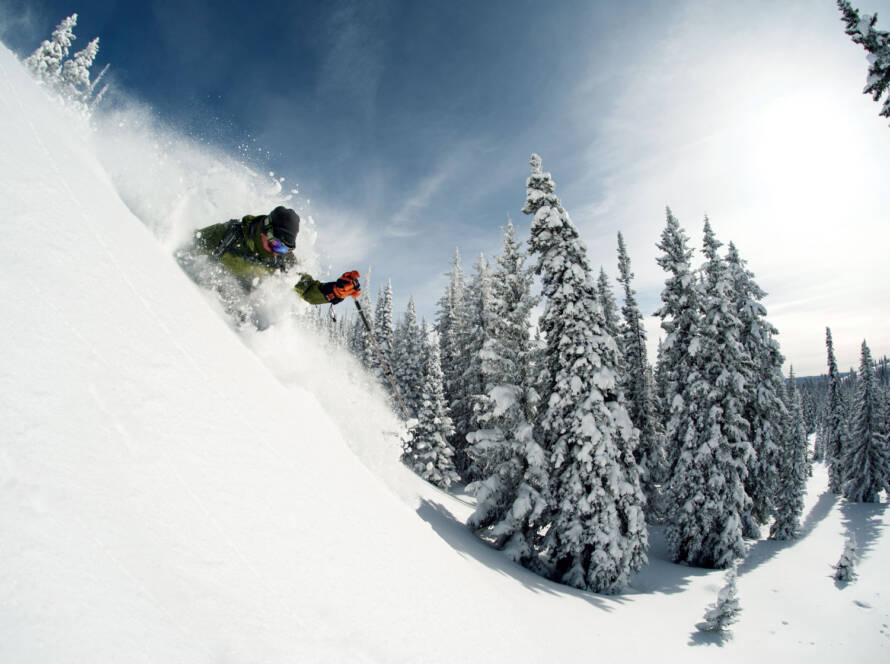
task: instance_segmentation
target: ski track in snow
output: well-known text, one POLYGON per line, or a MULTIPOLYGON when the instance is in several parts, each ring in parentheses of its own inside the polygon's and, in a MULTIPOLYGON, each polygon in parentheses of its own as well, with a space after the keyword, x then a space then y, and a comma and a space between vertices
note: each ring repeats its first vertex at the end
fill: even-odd
MULTIPOLYGON (((384 433, 398 426, 376 390, 363 381, 352 359, 332 355, 322 342, 284 316, 266 331, 233 333, 209 295, 199 292, 126 207, 92 148, 63 113, 51 107, 5 47, 0 47, 0 219, 8 238, 20 236, 18 224, 43 219, 47 247, 42 254, 0 244, 4 273, 0 291, 9 302, 0 349, 0 530, 0 662, 146 661, 151 662, 587 662, 593 657, 635 661, 829 662, 886 658, 890 650, 890 543, 886 505, 848 505, 827 493, 825 467, 817 465, 809 487, 801 537, 793 542, 754 541, 737 577, 742 613, 729 639, 702 635, 694 629, 724 583, 724 572, 688 568, 669 563, 659 529, 653 529, 650 562, 623 596, 603 597, 555 585, 520 568, 466 531, 473 500, 428 486, 397 464, 398 449, 384 433), (861 544, 856 581, 838 588, 830 575, 850 530, 861 544)), ((144 181, 145 196, 165 195, 184 210, 200 191, 164 191, 167 181, 144 181)))

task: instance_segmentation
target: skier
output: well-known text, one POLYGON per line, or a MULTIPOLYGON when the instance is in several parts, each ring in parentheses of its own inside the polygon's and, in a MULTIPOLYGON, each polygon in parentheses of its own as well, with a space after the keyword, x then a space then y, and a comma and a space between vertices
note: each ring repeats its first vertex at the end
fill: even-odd
MULTIPOLYGON (((297 264, 293 251, 300 224, 299 215, 291 209, 279 206, 266 215, 246 215, 240 220, 234 219, 197 230, 194 235, 192 248, 196 253, 208 256, 236 278, 245 291, 250 291, 265 277, 278 271, 287 272, 297 264)), ((320 282, 304 272, 295 287, 296 292, 307 302, 314 305, 327 304, 336 304, 348 297, 357 298, 361 293, 358 271, 353 270, 345 273, 334 282, 320 282)))

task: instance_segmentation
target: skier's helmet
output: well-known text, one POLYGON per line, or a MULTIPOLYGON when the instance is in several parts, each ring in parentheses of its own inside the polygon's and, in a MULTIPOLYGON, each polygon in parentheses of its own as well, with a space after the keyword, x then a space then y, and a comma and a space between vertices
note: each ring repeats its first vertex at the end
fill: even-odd
POLYGON ((278 206, 267 216, 266 225, 267 234, 271 234, 275 238, 279 240, 292 250, 295 245, 295 240, 299 230, 300 219, 296 212, 291 209, 282 206, 278 206))

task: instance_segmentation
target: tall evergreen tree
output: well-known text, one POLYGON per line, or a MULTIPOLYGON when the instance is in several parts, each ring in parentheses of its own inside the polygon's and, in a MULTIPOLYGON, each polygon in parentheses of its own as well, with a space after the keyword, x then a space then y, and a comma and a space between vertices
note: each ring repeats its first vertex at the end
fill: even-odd
MULTIPOLYGON (((373 326, 375 339, 385 362, 391 368, 393 361, 394 328, 393 315, 392 287, 390 279, 385 288, 381 287, 376 301, 373 326)), ((392 388, 380 364, 375 352, 374 370, 380 381, 385 387, 388 392, 392 392, 392 388)))
POLYGON ((742 535, 742 518, 750 508, 750 500, 745 492, 744 483, 752 450, 748 435, 748 424, 743 417, 748 359, 741 342, 740 322, 732 307, 733 285, 726 262, 718 255, 719 244, 706 218, 704 230, 704 251, 707 261, 703 267, 703 317, 693 333, 694 340, 689 349, 692 365, 681 400, 682 412, 671 411, 686 424, 675 469, 668 486, 668 523, 666 538, 674 560, 702 567, 723 568, 731 566, 745 551, 742 535))
POLYGON ((481 428, 468 436, 472 444, 470 453, 483 472, 483 478, 472 486, 477 498, 477 507, 468 522, 471 527, 520 564, 535 569, 544 520, 548 515, 548 466, 543 450, 534 438, 532 427, 536 398, 530 373, 531 354, 530 313, 534 303, 531 293, 532 273, 525 266, 526 257, 515 237, 515 230, 511 222, 505 230, 503 253, 497 257, 498 268, 493 273, 492 283, 494 320, 488 332, 481 356, 487 397, 479 403, 477 420, 481 428))
POLYGON ((617 305, 609 280, 604 268, 601 266, 597 282, 597 298, 602 308, 604 320, 604 327, 607 333, 616 340, 619 348, 619 363, 618 367, 619 373, 623 373, 624 368, 623 366, 624 354, 622 346, 623 338, 620 332, 620 322, 617 305))
POLYGON ((800 527, 800 520, 803 512, 807 478, 809 474, 807 455, 807 438, 800 395, 796 387, 796 381, 792 367, 785 392, 785 404, 788 415, 777 460, 777 479, 774 503, 775 507, 775 520, 771 526, 770 535, 771 539, 784 540, 796 537, 800 527))
MULTIPOLYGON (((372 371, 379 366, 379 361, 369 335, 360 317, 355 316, 352 321, 348 336, 348 346, 353 354, 367 370, 372 371)), ((367 311, 370 307, 367 291, 363 291, 360 297, 360 302, 363 309, 367 311)))
POLYGON ((857 414, 853 422, 847 447, 844 451, 844 496, 850 500, 860 502, 878 502, 880 491, 885 490, 890 491, 890 450, 887 431, 884 425, 884 411, 874 373, 874 366, 869 348, 864 340, 861 349, 861 357, 858 386, 858 397, 855 410, 857 414))
MULTIPOLYGON (((668 393, 670 390, 670 386, 667 367, 664 356, 662 339, 658 338, 657 349, 656 362, 653 379, 654 387, 654 394, 660 432, 664 432, 665 426, 669 419, 670 411, 668 404, 668 393)), ((667 444, 665 440, 663 449, 664 459, 664 475, 667 476, 672 465, 669 460, 666 448, 667 444)))
POLYGON ((843 489, 843 462, 846 449, 847 431, 847 423, 841 385, 841 378, 838 371, 830 328, 826 328, 826 344, 829 375, 828 398, 823 430, 824 452, 825 459, 829 469, 829 488, 833 493, 840 494, 843 489))
POLYGON ((663 436, 656 408, 656 402, 646 348, 646 334, 641 313, 631 283, 634 276, 622 234, 618 232, 618 261, 619 273, 618 282, 624 290, 623 320, 620 328, 624 373, 622 384, 631 421, 639 432, 639 441, 634 453, 641 475, 641 485, 647 500, 647 514, 651 521, 657 520, 660 501, 658 494, 658 486, 663 480, 665 465, 663 446, 663 436))
POLYGON ((480 478, 480 470, 474 466, 468 451, 467 435, 473 431, 479 429, 478 415, 487 397, 484 373, 482 367, 482 353, 485 342, 493 329, 497 315, 493 308, 491 275, 487 261, 481 254, 475 265, 473 280, 465 292, 463 313, 462 318, 465 323, 460 346, 465 358, 463 374, 460 381, 461 389, 454 402, 455 411, 458 415, 454 418, 455 432, 453 445, 456 451, 456 461, 458 469, 464 479, 472 481, 480 478))
POLYGON ((445 402, 438 340, 435 335, 429 335, 427 324, 424 320, 421 329, 421 358, 423 362, 423 377, 417 405, 417 419, 409 430, 408 438, 403 447, 403 461, 421 477, 427 481, 441 488, 446 489, 459 480, 453 461, 454 452, 447 441, 452 426, 445 402))
POLYGON ((732 303, 740 322, 742 346, 751 360, 747 370, 749 383, 743 414, 750 426, 750 438, 754 451, 745 485, 752 503, 750 512, 746 513, 743 524, 745 536, 757 539, 760 535, 760 526, 769 523, 774 513, 773 499, 776 487, 778 458, 787 412, 783 399, 784 381, 782 374, 783 357, 776 339, 779 331, 766 319, 767 312, 761 301, 767 295, 754 280, 754 274, 747 269, 734 244, 730 243, 726 260, 733 285, 732 303))
MULTIPOLYGON (((846 25, 845 33, 851 36, 853 42, 861 45, 869 53, 868 60, 870 64, 866 85, 862 94, 871 94, 876 103, 890 88, 890 33, 876 29, 877 14, 872 15, 864 14, 860 16, 859 10, 854 8, 848 0, 838 0, 837 4, 843 15, 843 20, 846 25)), ((890 93, 884 101, 880 115, 890 118, 890 93)))
MULTIPOLYGON (((466 336, 467 323, 465 319, 466 309, 464 302, 467 292, 459 250, 455 250, 445 292, 439 301, 436 324, 436 330, 440 341, 441 361, 444 379, 444 395, 456 429, 470 418, 465 409, 463 378, 469 358, 462 345, 466 336)), ((451 443, 457 449, 466 441, 456 432, 452 434, 451 443)), ((463 436, 467 435, 464 429, 463 436)))
POLYGON ((665 418, 665 453, 670 477, 674 471, 680 451, 686 439, 689 422, 685 416, 686 410, 683 394, 689 383, 689 376, 692 370, 693 344, 702 314, 701 309, 701 295, 697 278, 691 266, 692 249, 688 247, 688 238, 669 208, 666 209, 667 221, 657 247, 664 253, 655 260, 669 275, 661 295, 662 305, 655 313, 661 320, 661 326, 667 335, 660 345, 661 359, 659 366, 662 389, 662 407, 665 418))
POLYGON ((890 437, 890 386, 888 386, 883 389, 883 417, 884 429, 890 437))
MULTIPOLYGON (((483 287, 488 293, 482 299, 489 301, 479 331, 482 337, 482 343, 475 363, 481 376, 482 393, 477 395, 474 406, 474 429, 468 436, 479 441, 481 431, 487 431, 483 438, 489 439, 492 434, 503 439, 506 435, 502 420, 505 411, 510 410, 512 416, 506 428, 512 431, 520 421, 531 422, 533 392, 528 374, 531 355, 530 323, 531 297, 531 271, 523 265, 526 257, 519 249, 515 236, 515 229, 511 223, 505 230, 504 253, 496 258, 498 267, 489 277, 483 287)), ((469 454, 484 477, 490 474, 491 465, 486 451, 491 445, 473 443, 469 454)))
POLYGON ((815 433, 813 457, 813 461, 815 462, 824 460, 824 449, 825 445, 824 438, 824 427, 825 411, 821 407, 816 418, 815 429, 815 433))
POLYGON ((424 376, 424 365, 423 358, 424 348, 422 335, 417 319, 413 296, 409 300, 405 313, 398 325, 394 334, 393 362, 392 371, 395 382, 410 418, 417 418, 422 398, 421 392, 424 376))
POLYGON ((643 510, 644 498, 639 485, 639 471, 632 456, 638 435, 629 419, 617 382, 618 344, 604 331, 604 320, 584 247, 576 229, 554 192, 555 186, 550 174, 542 171, 540 156, 531 156, 532 173, 527 182, 527 197, 523 212, 533 216, 530 245, 537 258, 536 273, 541 277, 545 306, 539 323, 546 338, 546 374, 537 426, 544 449, 549 453, 551 466, 552 522, 547 532, 546 554, 552 577, 562 583, 598 592, 617 592, 646 561, 647 533, 643 510))

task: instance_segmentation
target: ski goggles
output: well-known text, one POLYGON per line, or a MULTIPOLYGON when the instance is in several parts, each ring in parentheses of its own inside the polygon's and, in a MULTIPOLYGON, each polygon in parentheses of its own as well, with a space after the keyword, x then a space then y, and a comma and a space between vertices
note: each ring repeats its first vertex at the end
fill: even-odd
POLYGON ((264 243, 267 249, 278 254, 286 254, 292 251, 294 248, 289 247, 280 240, 275 238, 271 222, 267 218, 263 227, 263 233, 264 243))
POLYGON ((285 254, 290 253, 292 249, 273 236, 264 236, 268 249, 277 254, 285 254))

